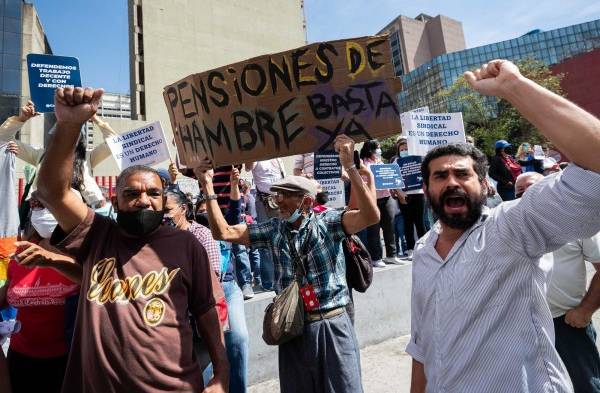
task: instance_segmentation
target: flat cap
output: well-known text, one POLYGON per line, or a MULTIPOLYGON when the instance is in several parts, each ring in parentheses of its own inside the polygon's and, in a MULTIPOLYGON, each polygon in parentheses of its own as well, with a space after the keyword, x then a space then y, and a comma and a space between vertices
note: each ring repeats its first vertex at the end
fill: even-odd
POLYGON ((301 176, 288 176, 276 182, 270 187, 270 191, 276 192, 279 191, 283 191, 294 192, 308 195, 315 199, 317 192, 317 186, 315 181, 301 176))

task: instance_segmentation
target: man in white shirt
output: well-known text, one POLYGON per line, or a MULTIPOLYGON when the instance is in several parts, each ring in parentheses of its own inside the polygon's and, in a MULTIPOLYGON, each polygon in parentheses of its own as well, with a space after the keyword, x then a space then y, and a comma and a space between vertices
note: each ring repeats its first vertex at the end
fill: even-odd
POLYGON ((474 72, 465 73, 466 81, 479 93, 501 97, 511 104, 547 138, 568 156, 577 158, 564 172, 550 176, 535 185, 519 200, 505 202, 491 210, 485 209, 487 160, 482 152, 467 144, 438 146, 429 152, 422 162, 424 191, 439 220, 429 232, 417 242, 414 253, 411 310, 411 338, 406 350, 413 358, 411 393, 454 392, 564 393, 573 391, 568 374, 554 346, 553 322, 546 300, 545 290, 549 266, 539 262, 542 256, 575 239, 589 237, 600 231, 600 121, 572 103, 522 76, 515 65, 505 60, 494 60, 474 72))
MULTIPOLYGON (((596 233, 593 237, 571 241, 547 256, 553 260, 553 267, 547 289, 547 299, 554 322, 555 336, 555 346, 568 371, 576 393, 600 392, 600 355, 596 346, 596 332, 592 323, 592 314, 600 308, 600 233, 596 233), (587 273, 585 260, 591 263, 596 271, 587 290, 587 273)), ((539 173, 529 172, 519 176, 515 182, 516 192, 522 194, 532 185, 544 179, 539 173), (526 176, 532 173, 538 176, 526 176)))
POLYGON ((309 178, 314 178, 314 153, 305 153, 294 156, 294 166, 293 171, 295 176, 303 176, 309 178))
MULTIPOLYGON (((279 158, 274 159, 245 163, 245 169, 252 172, 254 182, 256 189, 256 200, 257 222, 261 223, 279 215, 278 207, 270 202, 271 196, 270 188, 275 183, 285 177, 285 171, 282 163, 279 158)), ((273 289, 273 285, 274 269, 272 260, 272 256, 268 249, 260 249, 260 257, 261 285, 264 289, 269 291, 273 289)))

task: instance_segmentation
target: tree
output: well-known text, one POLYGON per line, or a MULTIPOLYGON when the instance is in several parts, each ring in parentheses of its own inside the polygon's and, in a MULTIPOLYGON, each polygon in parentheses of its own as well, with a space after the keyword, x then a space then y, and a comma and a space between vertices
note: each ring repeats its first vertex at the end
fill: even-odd
MULTIPOLYGON (((504 139, 516 146, 524 142, 532 144, 540 144, 547 142, 541 133, 528 121, 521 116, 512 105, 505 100, 494 97, 485 97, 470 89, 465 79, 461 76, 448 88, 441 91, 438 96, 444 100, 448 106, 462 110, 466 133, 474 137, 476 145, 488 155, 495 155, 494 142, 499 139, 504 139)), ((543 62, 529 58, 516 63, 523 75, 559 95, 566 96, 560 85, 563 74, 554 75, 543 62)))

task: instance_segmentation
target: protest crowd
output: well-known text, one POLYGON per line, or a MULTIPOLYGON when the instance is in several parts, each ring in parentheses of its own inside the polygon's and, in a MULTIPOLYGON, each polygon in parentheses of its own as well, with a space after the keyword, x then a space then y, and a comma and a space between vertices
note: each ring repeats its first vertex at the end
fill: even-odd
POLYGON ((118 135, 96 112, 104 90, 76 87, 55 89, 55 124, 46 150, 25 144, 15 137, 25 123, 39 114, 31 101, 0 125, 0 154, 3 188, 14 189, 15 159, 29 164, 25 193, 14 207, 3 203, 1 225, 19 224, 18 236, 6 264, 6 281, 0 289, 0 338, 10 343, 6 355, 0 351, 0 392, 247 392, 248 385, 249 334, 243 305, 261 291, 277 294, 265 313, 262 336, 267 345, 278 345, 280 390, 285 393, 363 392, 359 348, 354 326, 353 296, 366 290, 389 265, 412 265, 411 338, 406 351, 413 357, 411 392, 600 392, 600 360, 591 316, 600 306, 600 277, 596 272, 588 286, 585 260, 600 268, 600 120, 522 76, 515 64, 499 59, 464 74, 472 90, 506 99, 548 139, 544 146, 524 141, 495 141, 495 155, 487 158, 463 132, 464 142, 432 147, 424 156, 412 154, 410 137, 398 126, 394 157, 385 162, 379 140, 372 138, 361 144, 343 133, 331 138, 329 150, 334 150, 344 191, 341 206, 331 207, 329 193, 316 174, 321 151, 297 154, 291 175, 279 158, 218 166, 208 157, 186 167, 178 158, 155 166, 131 165, 121 170, 111 197, 97 185, 89 170, 113 155, 105 142, 89 153, 81 125, 94 120, 107 140, 118 135), (399 171, 406 165, 417 165, 419 179, 380 188, 380 164, 390 164, 399 171), (177 186, 183 177, 197 179, 201 192, 193 196, 177 186))

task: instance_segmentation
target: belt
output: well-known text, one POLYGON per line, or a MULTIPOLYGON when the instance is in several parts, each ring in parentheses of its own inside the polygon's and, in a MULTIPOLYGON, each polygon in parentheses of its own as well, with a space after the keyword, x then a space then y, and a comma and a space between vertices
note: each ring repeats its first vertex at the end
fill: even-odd
POLYGON ((340 315, 345 312, 345 307, 340 307, 324 312, 313 312, 305 313, 305 320, 310 322, 317 321, 325 319, 329 319, 340 315))

